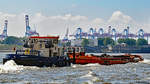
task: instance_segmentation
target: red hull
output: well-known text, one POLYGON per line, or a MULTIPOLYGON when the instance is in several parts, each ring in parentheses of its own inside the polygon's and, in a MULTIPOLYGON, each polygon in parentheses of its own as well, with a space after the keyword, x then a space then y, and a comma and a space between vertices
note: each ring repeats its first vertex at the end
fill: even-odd
POLYGON ((73 56, 73 53, 70 53, 69 56, 73 63, 73 59, 75 63, 78 64, 83 64, 94 63, 98 63, 104 65, 120 64, 123 64, 131 62, 138 62, 143 60, 144 59, 140 56, 136 55, 120 55, 116 56, 102 55, 98 56, 92 55, 86 55, 83 53, 75 53, 75 56, 73 56), (139 58, 137 59, 135 61, 135 58, 139 58))

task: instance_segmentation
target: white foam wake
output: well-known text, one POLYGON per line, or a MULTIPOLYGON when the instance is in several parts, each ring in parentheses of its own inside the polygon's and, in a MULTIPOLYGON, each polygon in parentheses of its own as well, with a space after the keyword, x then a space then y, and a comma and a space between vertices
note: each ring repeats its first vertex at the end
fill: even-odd
POLYGON ((7 61, 4 65, 0 65, 0 73, 4 73, 13 72, 17 72, 23 70, 23 66, 20 66, 16 64, 13 60, 9 60, 11 61, 7 61))
POLYGON ((4 65, 0 65, 0 73, 4 73, 15 72, 19 72, 25 69, 34 69, 39 67, 32 67, 20 65, 18 65, 12 60, 7 61, 4 65))
POLYGON ((72 64, 71 63, 71 67, 76 68, 77 66, 78 65, 72 64))
POLYGON ((97 76, 94 72, 90 71, 85 75, 81 77, 92 77, 97 76))
POLYGON ((88 64, 83 65, 77 64, 71 64, 71 67, 75 68, 80 67, 89 67, 100 66, 100 64, 96 63, 90 63, 88 64))
POLYGON ((150 59, 143 59, 145 60, 140 62, 143 63, 150 64, 150 59))
POLYGON ((88 81, 85 81, 89 84, 93 84, 93 82, 99 80, 99 79, 96 74, 97 73, 95 73, 91 71, 88 72, 88 73, 80 77, 82 79, 86 79, 88 81))
POLYGON ((86 66, 91 67, 96 66, 100 66, 100 64, 96 63, 90 63, 83 66, 86 66))

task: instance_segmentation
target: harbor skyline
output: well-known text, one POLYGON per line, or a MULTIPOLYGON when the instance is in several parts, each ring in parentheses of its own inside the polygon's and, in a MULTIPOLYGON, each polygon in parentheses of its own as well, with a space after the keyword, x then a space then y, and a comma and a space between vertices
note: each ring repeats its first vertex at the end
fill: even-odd
POLYGON ((82 1, 76 0, 60 0, 62 1, 54 0, 56 1, 44 0, 46 1, 41 0, 37 1, 33 0, 29 0, 23 1, 15 0, 11 3, 10 4, 10 0, 4 0, 6 1, 1 1, 0 12, 0 31, 1 33, 3 29, 2 25, 4 20, 8 19, 9 23, 8 24, 8 35, 11 36, 11 35, 16 36, 24 36, 25 28, 24 14, 28 14, 31 18, 30 19, 30 24, 32 29, 37 29, 35 30, 41 34, 39 35, 59 35, 62 37, 64 36, 67 28, 69 28, 70 33, 74 33, 75 29, 79 27, 83 28, 83 30, 87 31, 88 29, 92 27, 97 29, 102 28, 106 29, 106 32, 108 30, 108 26, 110 25, 120 31, 121 31, 128 26, 130 26, 131 33, 137 31, 142 28, 144 31, 149 32, 150 14, 149 10, 150 6, 148 4, 150 1, 145 0, 139 1, 141 0, 128 0, 124 1, 120 0, 112 1, 114 0, 91 0, 82 1))

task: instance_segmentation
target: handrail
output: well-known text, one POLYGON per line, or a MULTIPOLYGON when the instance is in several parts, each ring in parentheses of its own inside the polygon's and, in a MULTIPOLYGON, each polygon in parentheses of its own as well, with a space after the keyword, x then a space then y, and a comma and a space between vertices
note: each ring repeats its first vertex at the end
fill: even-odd
MULTIPOLYGON (((32 53, 37 53, 39 57, 40 55, 40 51, 36 50, 29 50, 29 54, 32 53)), ((24 55, 26 51, 27 50, 16 50, 16 54, 19 54, 17 53, 22 52, 24 55)))

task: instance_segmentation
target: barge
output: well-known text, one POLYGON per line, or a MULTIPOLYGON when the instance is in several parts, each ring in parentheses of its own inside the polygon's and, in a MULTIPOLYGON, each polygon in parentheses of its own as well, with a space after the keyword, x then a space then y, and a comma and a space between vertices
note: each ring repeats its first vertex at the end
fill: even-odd
POLYGON ((87 56, 82 48, 78 48, 78 46, 75 50, 75 48, 67 48, 69 49, 68 51, 68 55, 71 61, 71 63, 78 64, 83 64, 94 63, 98 63, 102 65, 107 65, 120 64, 124 64, 132 62, 133 63, 139 62, 144 60, 144 58, 142 56, 138 55, 125 54, 123 55, 110 55, 103 53, 105 54, 98 55, 90 54, 88 55, 87 53, 87 56))

